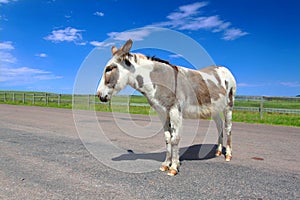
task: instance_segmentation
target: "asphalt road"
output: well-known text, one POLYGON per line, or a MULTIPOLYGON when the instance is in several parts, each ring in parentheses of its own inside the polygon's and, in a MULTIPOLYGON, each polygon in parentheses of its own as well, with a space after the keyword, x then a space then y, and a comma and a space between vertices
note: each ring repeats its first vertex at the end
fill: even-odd
POLYGON ((70 110, 49 108, 0 105, 0 199, 300 199, 300 128, 239 123, 233 123, 233 160, 229 163, 224 161, 223 156, 217 158, 213 156, 215 136, 213 129, 208 129, 210 122, 186 120, 183 129, 181 151, 181 165, 179 174, 174 177, 170 177, 158 170, 164 157, 163 142, 163 134, 159 128, 160 123, 157 117, 119 114, 114 116, 110 113, 97 113, 82 111, 74 113, 70 110), (106 137, 98 136, 106 139, 97 140, 95 136, 100 126, 106 137), (101 148, 93 150, 94 145, 89 144, 99 144, 101 148), (144 168, 144 162, 150 165, 149 169, 144 168), (93 121, 97 121, 99 127, 94 126, 93 121), (110 146, 119 147, 117 152, 110 146), (150 134, 146 138, 145 133, 150 134))

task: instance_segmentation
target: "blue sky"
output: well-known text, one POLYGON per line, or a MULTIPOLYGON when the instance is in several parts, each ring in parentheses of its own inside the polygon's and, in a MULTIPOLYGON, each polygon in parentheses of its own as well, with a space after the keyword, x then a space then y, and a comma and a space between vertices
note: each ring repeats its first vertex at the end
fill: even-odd
MULTIPOLYGON (((294 0, 260 0, 186 1, 175 0, 171 1, 151 0, 153 1, 127 0, 78 0, 74 1, 68 0, 0 0, 0 90, 19 90, 42 91, 62 93, 72 93, 77 72, 88 54, 95 48, 103 48, 110 49, 113 42, 104 42, 110 39, 121 43, 129 37, 137 41, 142 41, 148 37, 147 26, 168 28, 185 34, 202 45, 217 65, 223 65, 228 67, 236 77, 238 85, 238 95, 253 95, 294 96, 300 94, 300 1, 294 0), (138 31, 124 32, 135 28, 142 28, 138 31)), ((147 52, 179 65, 185 64, 180 56, 164 54, 154 50, 147 52)), ((101 78, 101 72, 95 71, 101 78)), ((162 45, 165 38, 161 38, 162 45)))

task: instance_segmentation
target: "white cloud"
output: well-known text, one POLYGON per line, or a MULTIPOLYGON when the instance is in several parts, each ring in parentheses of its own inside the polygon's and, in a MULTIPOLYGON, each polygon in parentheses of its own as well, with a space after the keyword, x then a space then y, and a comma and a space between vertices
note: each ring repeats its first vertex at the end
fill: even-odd
MULTIPOLYGON (((46 80, 50 80, 63 78, 62 76, 58 76, 48 71, 34 68, 24 67, 11 67, 11 64, 16 64, 17 60, 11 53, 11 51, 15 49, 11 41, 0 42, 0 60, 1 64, 0 71, 0 80, 1 84, 8 85, 8 86, 15 85, 21 85, 29 83, 33 83, 37 81, 46 80)), ((47 54, 43 53, 41 53, 34 55, 36 56, 43 57, 47 57, 47 54)))
POLYGON ((300 87, 300 83, 298 82, 280 82, 281 85, 289 87, 300 87))
POLYGON ((11 41, 4 41, 6 42, 1 42, 0 45, 0 62, 11 63, 16 63, 17 59, 14 57, 10 51, 15 49, 14 46, 13 46, 11 41))
POLYGON ((64 16, 67 20, 67 22, 70 22, 71 17, 72 19, 73 11, 69 11, 69 12, 64 15, 64 16))
POLYGON ((14 48, 11 41, 4 41, 6 42, 1 42, 0 45, 0 50, 13 50, 14 48))
POLYGON ((8 3, 18 1, 16 0, 0 0, 0 5, 3 4, 7 4, 8 3))
POLYGON ((234 40, 238 38, 246 35, 250 33, 244 32, 241 30, 237 28, 232 28, 230 29, 226 29, 224 33, 223 39, 226 40, 234 40))
POLYGON ((114 45, 116 43, 108 42, 103 42, 95 41, 91 41, 90 44, 97 47, 106 47, 114 45))
MULTIPOLYGON (((248 33, 241 30, 242 29, 232 27, 232 23, 227 21, 222 20, 220 16, 216 15, 208 16, 202 16, 200 9, 208 5, 208 2, 197 2, 195 3, 189 4, 181 6, 176 11, 171 13, 165 17, 169 20, 160 22, 145 26, 144 28, 137 31, 116 32, 112 32, 108 33, 109 37, 115 40, 124 41, 128 40, 130 38, 136 41, 141 41, 151 33, 155 27, 164 28, 171 28, 179 30, 194 31, 203 30, 210 31, 213 33, 222 33, 223 37, 220 39, 227 40, 233 40, 246 35, 250 33, 248 33)), ((102 46, 102 44, 99 45, 102 46)))
POLYGON ((16 63, 17 61, 17 60, 10 52, 0 51, 0 62, 12 63, 16 63))
POLYGON ((87 43, 88 42, 84 41, 79 42, 77 41, 73 43, 77 44, 75 45, 83 46, 87 44, 87 43))
POLYGON ((170 27, 179 30, 196 31, 201 30, 205 30, 210 31, 214 33, 220 32, 224 33, 223 34, 222 40, 234 40, 240 37, 247 35, 248 33, 243 31, 238 28, 231 27, 231 22, 223 21, 218 15, 206 16, 200 15, 203 13, 199 10, 209 4, 206 2, 196 2, 198 3, 189 4, 178 7, 178 11, 170 13, 167 17, 168 21, 159 22, 152 25, 158 27, 170 27))
POLYGON ((183 58, 183 55, 179 54, 172 54, 168 56, 171 58, 183 58))
POLYGON ((13 68, 7 67, 1 67, 0 70, 0 82, 4 82, 8 85, 17 85, 21 84, 32 83, 36 81, 47 80, 60 79, 64 77, 55 75, 51 72, 39 69, 32 68, 26 67, 13 68))
POLYGON ((218 16, 210 16, 208 17, 199 17, 191 19, 190 19, 187 24, 186 21, 179 25, 178 28, 180 30, 191 30, 208 29, 217 28, 223 24, 224 22, 220 20, 218 16))
POLYGON ((53 74, 39 75, 38 74, 33 77, 33 78, 37 80, 51 80, 64 78, 61 76, 57 76, 53 74))
POLYGON ((229 22, 223 22, 223 23, 219 25, 219 26, 214 28, 212 31, 213 32, 220 32, 225 30, 230 27, 228 26, 231 26, 231 23, 229 22))
POLYGON ((83 32, 83 30, 75 29, 77 28, 67 27, 67 28, 58 30, 53 30, 50 35, 49 35, 43 38, 46 40, 48 40, 55 43, 62 42, 73 42, 78 45, 84 45, 87 43, 82 41, 82 36, 81 32, 83 32))
POLYGON ((38 53, 40 54, 35 54, 35 56, 43 58, 47 57, 48 55, 44 53, 38 53))
MULTIPOLYGON (((8 17, 7 19, 5 15, 0 15, 0 21, 8 21, 8 17)), ((3 30, 3 28, 0 28, 0 30, 3 30)), ((0 5, 1 5, 1 4, 0 3, 0 5)))
POLYGON ((237 83, 237 86, 240 87, 252 87, 253 85, 246 83, 237 83))
POLYGON ((4 74, 8 76, 17 76, 21 74, 46 74, 51 73, 43 70, 31 68, 25 67, 21 67, 19 68, 4 68, 0 70, 4 73, 2 74, 4 74))
POLYGON ((260 84, 248 83, 238 83, 237 86, 240 87, 259 87, 264 86, 264 84, 260 84))
POLYGON ((205 2, 197 2, 195 3, 182 6, 179 7, 179 11, 178 12, 174 12, 168 15, 167 18, 171 20, 181 20, 183 18, 189 17, 195 15, 199 13, 199 9, 207 5, 209 3, 205 2))
POLYGON ((94 15, 102 17, 105 15, 103 14, 105 13, 101 12, 98 11, 94 13, 94 15))
POLYGON ((126 40, 131 39, 135 41, 140 41, 142 40, 150 34, 150 30, 149 30, 147 28, 143 29, 134 31, 120 32, 114 32, 108 33, 108 37, 109 35, 112 39, 122 41, 128 41, 126 40))

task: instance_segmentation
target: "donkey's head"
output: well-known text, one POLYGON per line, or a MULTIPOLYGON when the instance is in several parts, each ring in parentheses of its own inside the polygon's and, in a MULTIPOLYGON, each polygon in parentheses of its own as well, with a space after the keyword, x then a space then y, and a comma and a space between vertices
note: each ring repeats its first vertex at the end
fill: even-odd
POLYGON ((111 99, 112 96, 116 94, 125 87, 128 83, 129 79, 129 75, 130 73, 134 68, 130 60, 132 56, 129 52, 132 46, 132 41, 130 38, 122 47, 118 49, 114 46, 113 46, 111 50, 112 52, 112 57, 108 62, 106 65, 105 69, 104 69, 102 77, 98 86, 97 93, 98 96, 101 101, 106 102, 111 99))

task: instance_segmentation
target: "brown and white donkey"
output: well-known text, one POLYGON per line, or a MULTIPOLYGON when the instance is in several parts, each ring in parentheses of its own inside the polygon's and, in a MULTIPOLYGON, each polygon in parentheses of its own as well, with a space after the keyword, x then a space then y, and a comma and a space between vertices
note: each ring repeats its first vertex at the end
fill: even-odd
POLYGON ((236 82, 230 71, 224 67, 218 66, 212 66, 199 70, 194 70, 173 65, 166 61, 156 58, 144 56, 145 55, 130 52, 132 45, 132 40, 128 40, 121 48, 112 47, 112 57, 107 63, 97 90, 97 94, 102 102, 108 102, 110 99, 127 85, 129 85, 143 94, 148 99, 149 103, 158 113, 163 123, 166 145, 166 158, 159 170, 165 171, 169 170, 167 174, 173 176, 177 174, 180 163, 179 158, 179 153, 180 129, 182 125, 182 118, 189 118, 196 119, 212 117, 216 124, 218 131, 218 146, 216 152, 216 156, 222 155, 223 141, 223 121, 220 114, 224 113, 225 131, 227 135, 226 153, 225 160, 230 161, 232 157, 232 138, 231 134, 232 124, 232 113, 236 89, 236 82))

